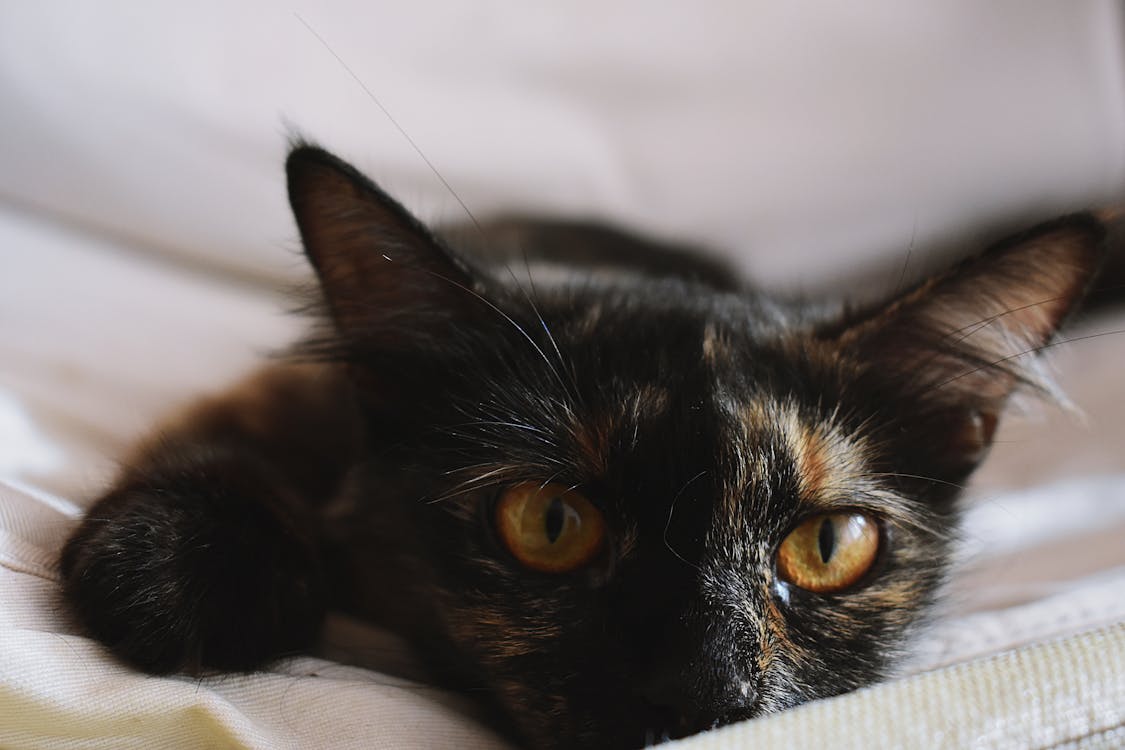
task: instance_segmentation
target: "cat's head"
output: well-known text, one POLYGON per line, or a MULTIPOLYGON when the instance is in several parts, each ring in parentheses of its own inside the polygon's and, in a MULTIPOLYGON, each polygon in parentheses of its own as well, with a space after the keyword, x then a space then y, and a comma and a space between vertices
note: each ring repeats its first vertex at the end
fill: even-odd
POLYGON ((301 146, 289 158, 290 195, 306 250, 319 276, 333 331, 327 351, 346 362, 364 399, 378 447, 358 491, 369 503, 397 503, 408 528, 395 530, 396 594, 411 600, 386 604, 423 613, 429 648, 486 687, 523 739, 536 747, 589 746, 632 747, 854 689, 886 676, 937 593, 956 523, 955 496, 989 447, 998 417, 1017 387, 1044 388, 1033 352, 1047 344, 1089 284, 1099 257, 1101 227, 1080 215, 1037 228, 875 306, 830 314, 671 278, 602 279, 576 274, 574 281, 536 286, 519 269, 482 269, 450 252, 402 208, 357 172, 320 150, 301 146))

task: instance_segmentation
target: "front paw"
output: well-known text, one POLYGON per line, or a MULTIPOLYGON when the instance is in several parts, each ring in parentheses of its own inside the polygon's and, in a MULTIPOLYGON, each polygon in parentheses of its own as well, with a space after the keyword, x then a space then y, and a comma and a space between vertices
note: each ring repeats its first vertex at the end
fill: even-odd
POLYGON ((323 615, 323 593, 313 540, 280 503, 276 487, 244 457, 207 452, 126 480, 95 504, 61 552, 64 598, 79 624, 123 661, 151 673, 187 672, 195 675, 210 670, 242 671, 257 668, 271 658, 308 646, 314 639, 323 615))

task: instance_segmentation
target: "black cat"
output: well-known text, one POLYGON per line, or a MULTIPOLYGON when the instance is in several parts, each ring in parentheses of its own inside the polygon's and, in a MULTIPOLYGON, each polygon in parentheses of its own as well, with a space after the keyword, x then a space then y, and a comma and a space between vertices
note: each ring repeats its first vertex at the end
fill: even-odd
POLYGON ((508 223, 486 227, 456 252, 354 169, 315 147, 298 146, 288 158, 289 197, 324 298, 323 329, 294 353, 294 362, 269 367, 222 398, 203 403, 142 446, 64 548, 62 564, 67 602, 82 625, 125 661, 150 672, 245 670, 313 642, 326 606, 349 610, 406 636, 444 682, 488 686, 488 699, 512 737, 532 747, 635 747, 854 689, 882 678, 903 652, 943 579, 961 484, 984 457, 1004 406, 1016 388, 1047 389, 1035 357, 1086 292, 1101 258, 1103 227, 1089 215, 1069 216, 1021 234, 878 305, 840 312, 789 303, 741 285, 719 263, 595 226, 508 223))

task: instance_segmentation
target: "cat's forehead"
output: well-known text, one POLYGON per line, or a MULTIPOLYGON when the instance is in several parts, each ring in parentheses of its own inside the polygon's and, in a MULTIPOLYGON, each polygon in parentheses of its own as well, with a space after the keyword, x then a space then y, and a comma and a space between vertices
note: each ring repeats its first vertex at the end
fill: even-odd
POLYGON ((838 406, 826 411, 823 404, 804 403, 792 395, 780 396, 774 393, 740 395, 720 390, 715 395, 715 405, 725 416, 716 432, 716 454, 727 457, 723 464, 729 469, 720 472, 716 490, 729 515, 768 518, 784 509, 806 512, 831 509, 851 504, 858 490, 867 486, 871 449, 867 439, 841 419, 838 406))
POLYGON ((750 332, 715 317, 697 316, 689 322, 654 330, 639 329, 615 349, 598 351, 597 358, 619 361, 614 382, 604 386, 602 403, 582 431, 586 451, 601 467, 613 462, 614 435, 651 433, 649 444, 630 443, 652 459, 688 472, 708 472, 715 491, 731 501, 745 504, 746 498, 780 493, 793 495, 805 503, 831 505, 837 498, 833 488, 844 487, 861 471, 869 445, 849 427, 847 405, 833 402, 819 381, 823 379, 815 358, 797 357, 782 350, 802 347, 790 334, 788 341, 761 331, 750 332), (636 359, 660 360, 656 367, 638 366, 636 359))
POLYGON ((655 506, 670 504, 682 487, 699 475, 684 493, 705 493, 725 515, 767 513, 780 506, 810 508, 837 506, 864 471, 870 446, 854 429, 854 409, 837 401, 832 357, 795 323, 793 311, 760 295, 710 292, 674 284, 654 284, 628 294, 612 294, 601 288, 590 294, 572 290, 558 297, 559 309, 542 308, 578 385, 579 396, 569 429, 578 465, 573 481, 610 477, 626 484, 647 480, 646 490, 655 506))
POLYGON ((567 323, 570 330, 581 337, 595 340, 623 325, 636 327, 649 321, 701 334, 705 329, 713 336, 768 336, 783 331, 794 323, 794 315, 798 309, 768 295, 753 291, 735 292, 727 290, 717 290, 703 284, 660 278, 619 286, 604 280, 554 288, 548 302, 567 323))
POLYGON ((591 284, 557 290, 537 309, 533 307, 527 312, 534 327, 546 326, 544 315, 551 324, 551 333, 582 361, 584 354, 595 354, 598 360, 615 363, 613 373, 624 377, 651 372, 656 364, 668 382, 679 376, 693 374, 699 367, 711 369, 731 364, 731 360, 794 332, 798 310, 765 295, 719 291, 697 284, 663 280, 642 283, 628 288, 605 287, 591 284))

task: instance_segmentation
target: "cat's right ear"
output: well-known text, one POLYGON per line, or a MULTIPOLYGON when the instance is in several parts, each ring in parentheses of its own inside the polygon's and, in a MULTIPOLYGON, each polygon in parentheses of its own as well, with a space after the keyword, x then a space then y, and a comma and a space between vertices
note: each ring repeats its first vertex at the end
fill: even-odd
POLYGON ((914 454, 926 457, 926 473, 962 476, 982 459, 992 440, 997 421, 1011 395, 1021 387, 1050 393, 1052 387, 1037 355, 1051 344, 1063 323, 1076 311, 1095 277, 1105 254, 1105 226, 1091 214, 1075 214, 1044 224, 999 243, 943 273, 925 280, 890 300, 859 311, 823 332, 838 348, 859 365, 857 380, 868 385, 868 398, 897 421, 896 441, 905 445, 915 440, 914 454))
POLYGON ((469 270, 457 259, 408 211, 350 165, 318 147, 300 144, 290 153, 286 165, 289 198, 306 254, 317 273, 330 316, 338 334, 351 347, 358 346, 385 354, 438 348, 452 336, 453 326, 477 313, 482 303, 469 270))

